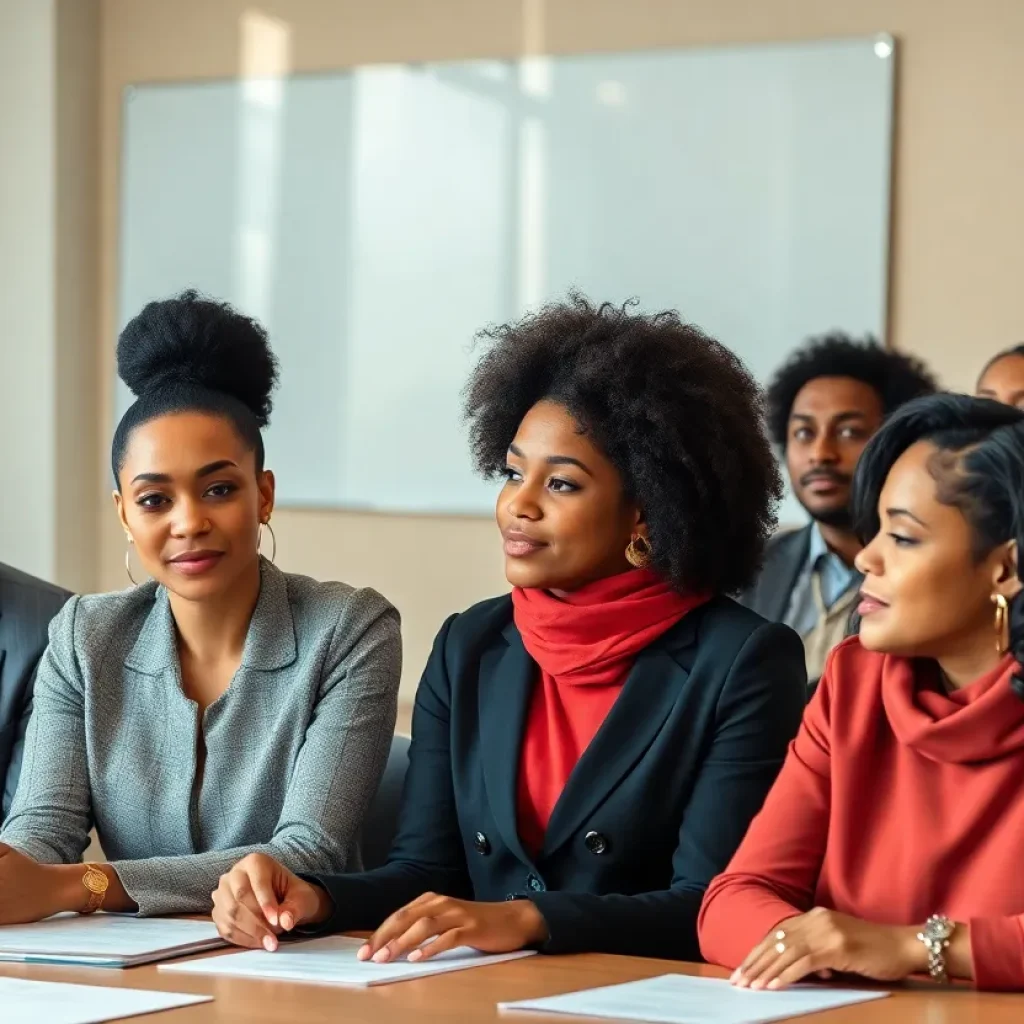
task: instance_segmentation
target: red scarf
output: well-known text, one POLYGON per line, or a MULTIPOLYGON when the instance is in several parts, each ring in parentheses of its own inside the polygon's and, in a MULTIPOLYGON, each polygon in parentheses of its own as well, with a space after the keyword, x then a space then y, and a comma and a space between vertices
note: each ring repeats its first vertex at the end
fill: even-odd
POLYGON ((634 570, 590 584, 559 599, 543 589, 513 589, 514 621, 528 653, 540 667, 540 682, 534 689, 527 716, 520 758, 517 803, 519 836, 530 855, 539 853, 550 816, 574 766, 599 729, 621 689, 637 655, 690 611, 708 601, 708 595, 680 595, 652 571, 634 570))

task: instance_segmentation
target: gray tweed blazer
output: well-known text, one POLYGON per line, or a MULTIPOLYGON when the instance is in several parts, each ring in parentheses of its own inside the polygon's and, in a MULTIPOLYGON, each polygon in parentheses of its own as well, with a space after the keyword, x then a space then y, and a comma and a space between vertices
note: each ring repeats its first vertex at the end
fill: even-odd
POLYGON ((219 876, 250 851, 267 852, 297 872, 359 870, 358 832, 386 764, 395 721, 401 662, 400 624, 397 611, 375 591, 285 574, 264 560, 260 595, 249 627, 240 668, 227 691, 200 716, 182 688, 174 624, 166 591, 152 582, 118 593, 72 598, 50 626, 50 645, 39 666, 20 784, 0 840, 45 864, 80 861, 93 822, 107 856, 142 914, 208 911, 219 876), (201 786, 195 787, 199 729, 207 747, 201 786))

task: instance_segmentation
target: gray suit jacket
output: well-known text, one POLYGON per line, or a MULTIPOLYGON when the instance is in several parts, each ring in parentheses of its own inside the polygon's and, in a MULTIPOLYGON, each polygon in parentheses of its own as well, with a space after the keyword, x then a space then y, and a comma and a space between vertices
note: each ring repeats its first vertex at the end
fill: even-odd
POLYGON ((11 806, 19 777, 25 734, 31 709, 34 676, 38 662, 46 646, 48 623, 71 595, 64 590, 0 563, 0 823, 5 818, 11 806))
POLYGON ((736 599, 741 603, 774 623, 783 621, 799 574, 806 562, 810 548, 812 524, 798 530, 777 533, 769 541, 766 547, 763 568, 756 582, 736 599))
POLYGON ((267 852, 295 871, 342 871, 360 868, 357 840, 361 822, 378 786, 387 759, 395 720, 401 656, 399 617, 395 609, 376 592, 285 574, 264 560, 260 595, 247 634, 241 665, 228 690, 201 715, 182 688, 174 622, 166 590, 150 582, 125 592, 72 598, 50 628, 51 641, 38 672, 34 710, 27 734, 21 783, 0 839, 45 864, 80 861, 94 821, 105 852, 141 913, 208 912, 217 879, 241 857, 253 851, 267 852), (196 786, 199 730, 207 748, 201 784, 196 786))

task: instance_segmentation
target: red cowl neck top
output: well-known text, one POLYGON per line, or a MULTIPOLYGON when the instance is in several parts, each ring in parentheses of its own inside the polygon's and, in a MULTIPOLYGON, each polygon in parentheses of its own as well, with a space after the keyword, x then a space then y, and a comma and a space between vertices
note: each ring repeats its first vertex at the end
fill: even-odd
POLYGON ((782 920, 819 905, 875 922, 897 925, 922 924, 933 913, 970 925, 976 985, 984 989, 1024 990, 1024 703, 1012 691, 1009 679, 1018 667, 1007 657, 991 672, 950 695, 941 690, 936 663, 871 653, 853 637, 835 649, 777 782, 726 872, 713 881, 706 894, 699 923, 700 947, 709 961, 733 968, 782 920))

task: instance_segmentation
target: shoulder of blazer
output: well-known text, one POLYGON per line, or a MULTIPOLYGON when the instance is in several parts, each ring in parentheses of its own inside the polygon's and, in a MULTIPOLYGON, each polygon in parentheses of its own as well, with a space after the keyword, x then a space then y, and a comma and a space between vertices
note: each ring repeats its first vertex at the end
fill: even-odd
POLYGON ((69 598, 71 593, 56 585, 30 575, 0 562, 0 591, 9 592, 15 596, 9 597, 9 602, 17 601, 19 593, 30 595, 34 606, 43 610, 51 618, 69 598))
POLYGON ((508 626, 514 627, 513 610, 511 594, 507 594, 482 601, 453 616, 448 620, 446 649, 481 649, 493 643, 495 639, 503 635, 508 626))
POLYGON ((798 561, 802 561, 810 544, 812 524, 801 527, 779 531, 770 538, 765 549, 764 567, 762 573, 780 562, 796 558, 798 561))
POLYGON ((118 649, 122 656, 132 649, 153 607, 157 590, 156 582, 148 581, 137 586, 120 591, 99 594, 77 595, 70 598, 50 624, 50 644, 59 657, 73 657, 82 667, 101 664, 111 649, 118 649))
POLYGON ((727 596, 717 596, 683 618, 678 624, 668 631, 654 644, 672 652, 696 645, 713 644, 736 655, 748 638, 763 627, 780 628, 756 612, 727 596))
MULTIPOLYGON (((383 595, 371 588, 358 588, 339 581, 320 581, 304 575, 280 572, 285 584, 287 600, 297 627, 307 623, 312 629, 323 628, 334 629, 337 624, 342 630, 364 628, 381 617, 389 617, 399 622, 399 612, 383 595)), ((277 569, 264 571, 281 572, 277 569)))

